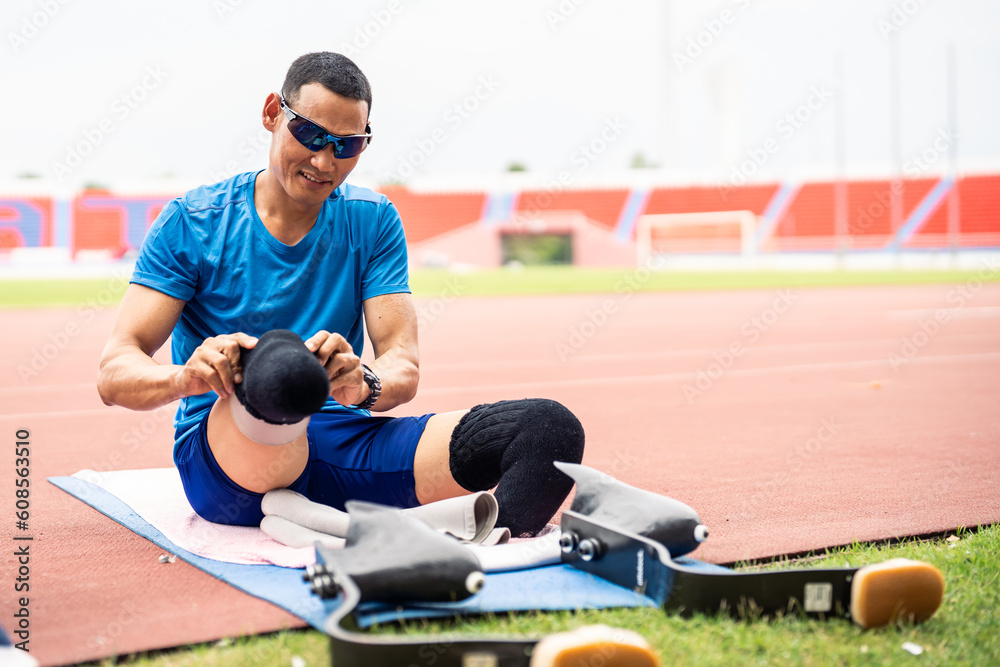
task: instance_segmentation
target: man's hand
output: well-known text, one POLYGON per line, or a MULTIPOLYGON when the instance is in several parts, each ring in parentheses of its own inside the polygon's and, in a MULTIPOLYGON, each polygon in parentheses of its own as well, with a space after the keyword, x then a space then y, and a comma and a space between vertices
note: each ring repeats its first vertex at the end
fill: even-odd
POLYGON ((182 396, 200 395, 213 390, 223 399, 233 395, 236 384, 242 382, 241 348, 251 349, 257 344, 257 338, 239 332, 208 338, 194 351, 177 376, 177 384, 182 396))
POLYGON ((352 347, 342 335, 321 330, 305 341, 306 348, 313 352, 325 368, 330 379, 330 395, 340 404, 347 407, 361 404, 367 397, 370 390, 364 380, 360 359, 353 351, 352 347))

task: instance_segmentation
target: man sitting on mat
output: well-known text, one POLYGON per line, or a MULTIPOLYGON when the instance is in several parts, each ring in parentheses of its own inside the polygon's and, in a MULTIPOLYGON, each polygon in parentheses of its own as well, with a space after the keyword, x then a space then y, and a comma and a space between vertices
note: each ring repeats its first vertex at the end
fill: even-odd
POLYGON ((384 195, 344 183, 371 140, 369 82, 352 60, 335 53, 311 53, 295 60, 280 91, 266 96, 261 121, 272 136, 268 168, 193 190, 165 206, 146 236, 100 364, 98 387, 104 403, 139 410, 154 409, 178 399, 174 455, 191 506, 208 521, 240 525, 259 525, 263 493, 286 487, 339 510, 351 499, 408 507, 495 487, 499 508, 498 522, 516 536, 534 534, 546 525, 572 488, 572 481, 552 465, 553 461, 581 462, 585 437, 579 421, 561 404, 537 398, 478 405, 470 410, 401 418, 371 416, 411 400, 418 385, 417 319, 409 288, 405 239, 399 214, 384 195), (375 356, 370 368, 359 362, 365 323, 375 356), (171 337, 172 364, 162 366, 151 357, 171 337))

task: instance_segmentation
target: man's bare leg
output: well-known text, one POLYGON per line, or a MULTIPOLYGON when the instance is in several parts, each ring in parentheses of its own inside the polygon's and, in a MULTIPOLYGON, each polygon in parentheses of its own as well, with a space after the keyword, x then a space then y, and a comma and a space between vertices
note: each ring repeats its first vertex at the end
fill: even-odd
POLYGON ((287 444, 277 445, 262 444, 251 439, 239 429, 233 417, 230 402, 236 401, 235 396, 216 401, 208 418, 207 437, 210 448, 219 466, 234 483, 252 492, 265 493, 270 490, 289 486, 302 474, 308 461, 309 451, 306 432, 307 420, 302 425, 300 434, 287 444))
POLYGON ((414 474, 416 495, 419 502, 424 504, 471 493, 455 482, 450 469, 450 442, 453 430, 467 410, 435 414, 428 421, 416 449, 414 463, 414 474))

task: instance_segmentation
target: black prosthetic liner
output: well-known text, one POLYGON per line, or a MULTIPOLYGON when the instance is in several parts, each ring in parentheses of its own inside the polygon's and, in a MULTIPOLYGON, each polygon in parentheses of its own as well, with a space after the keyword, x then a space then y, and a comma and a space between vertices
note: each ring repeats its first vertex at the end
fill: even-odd
MULTIPOLYGON (((267 444, 284 444, 284 442, 270 442, 276 437, 281 440, 290 431, 283 426, 297 426, 322 407, 329 392, 329 379, 324 368, 298 335, 289 330, 277 329, 261 335, 254 349, 241 349, 242 382, 235 385, 235 396, 242 411, 233 404, 233 413, 240 430, 253 440, 267 444), (280 428, 267 428, 265 424, 280 428)), ((295 434, 287 442, 296 437, 304 429, 295 429, 295 434)))

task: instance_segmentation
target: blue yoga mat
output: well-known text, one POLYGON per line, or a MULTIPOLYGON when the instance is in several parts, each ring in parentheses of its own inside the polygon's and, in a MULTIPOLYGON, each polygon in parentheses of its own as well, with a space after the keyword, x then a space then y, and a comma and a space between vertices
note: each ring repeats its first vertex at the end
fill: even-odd
MULTIPOLYGON (((597 609, 615 607, 656 607, 655 603, 647 597, 566 565, 554 565, 521 571, 487 574, 482 592, 459 603, 389 606, 376 603, 362 605, 357 614, 361 627, 397 620, 509 611, 597 609)), ((322 600, 310 592, 307 584, 302 581, 302 570, 262 564, 234 564, 201 557, 178 547, 118 498, 97 486, 76 477, 50 477, 49 482, 186 562, 248 594, 270 602, 323 631, 326 618, 337 608, 338 600, 322 600)), ((690 559, 678 559, 687 565, 730 572, 725 568, 690 559)))

